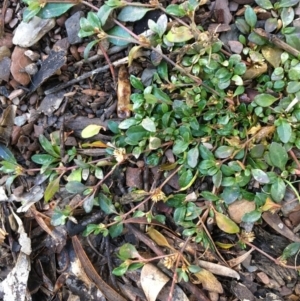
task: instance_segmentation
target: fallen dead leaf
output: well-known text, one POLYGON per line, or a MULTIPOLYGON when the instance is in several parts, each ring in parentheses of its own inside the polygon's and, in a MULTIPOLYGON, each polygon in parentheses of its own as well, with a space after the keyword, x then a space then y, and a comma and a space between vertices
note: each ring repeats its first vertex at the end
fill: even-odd
POLYGON ((243 217, 245 213, 251 212, 251 211, 255 210, 256 206, 254 202, 252 202, 245 200, 238 200, 228 206, 228 213, 230 217, 233 221, 237 223, 241 223, 243 217))
POLYGON ((146 297, 148 301, 155 301, 158 295, 161 290, 170 279, 170 278, 160 271, 157 267, 152 264, 147 264, 142 268, 141 275, 141 285, 144 291, 146 297))
POLYGON ((203 268, 209 271, 214 274, 228 277, 235 278, 238 280, 240 279, 240 275, 234 270, 230 268, 223 266, 222 265, 204 261, 200 260, 198 260, 198 265, 203 268))
POLYGON ((124 65, 122 65, 119 70, 118 79, 118 83, 117 96, 118 100, 117 109, 118 117, 123 119, 126 118, 130 117, 130 103, 131 87, 129 79, 128 71, 124 65))
POLYGON ((202 270, 194 274, 194 275, 202 285, 204 289, 209 291, 211 292, 215 292, 221 294, 223 293, 223 288, 221 284, 215 276, 209 271, 205 269, 200 269, 202 270))

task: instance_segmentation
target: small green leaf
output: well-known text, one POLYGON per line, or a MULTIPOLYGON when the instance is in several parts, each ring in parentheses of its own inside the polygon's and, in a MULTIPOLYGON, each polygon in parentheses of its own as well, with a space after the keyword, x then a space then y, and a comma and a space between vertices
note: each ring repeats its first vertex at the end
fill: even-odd
POLYGON ((95 28, 100 29, 101 27, 102 26, 97 14, 94 12, 89 11, 87 15, 87 19, 90 25, 95 29, 95 28))
POLYGON ((135 247, 132 244, 126 243, 122 245, 118 253, 118 257, 122 260, 132 259, 140 257, 139 256, 139 254, 135 247))
POLYGON ((150 137, 149 140, 149 149, 152 150, 158 149, 161 145, 161 139, 157 137, 150 137))
POLYGON ((172 28, 165 36, 168 41, 174 43, 178 43, 185 42, 193 38, 194 36, 191 30, 187 27, 183 26, 178 26, 180 27, 172 27, 172 28))
POLYGON ((280 119, 279 125, 277 127, 277 132, 280 139, 283 143, 287 143, 290 139, 292 134, 292 129, 290 124, 287 120, 283 119, 281 121, 280 119))
POLYGON ((242 218, 242 221, 246 223, 253 223, 260 219, 261 217, 261 212, 257 210, 253 210, 253 211, 247 213, 246 212, 242 218))
POLYGON ((82 193, 87 187, 83 184, 80 182, 74 181, 70 181, 72 182, 68 182, 65 187, 68 192, 77 194, 78 193, 82 193))
POLYGON ((181 5, 173 4, 171 4, 166 7, 166 13, 177 17, 181 17, 185 16, 187 12, 186 11, 181 5))
POLYGON ((109 37, 108 40, 111 43, 117 46, 125 46, 131 43, 132 39, 131 35, 124 29, 123 28, 119 26, 116 26, 114 27, 108 31, 107 32, 108 36, 109 35, 114 37, 109 37))
POLYGON ((299 0, 281 0, 280 2, 279 0, 278 7, 278 8, 291 7, 299 3, 299 0))
POLYGON ((187 170, 180 175, 179 179, 179 183, 180 187, 185 187, 190 183, 193 178, 193 175, 191 170, 189 169, 187 170))
POLYGON ((269 94, 267 94, 261 93, 263 94, 258 94, 258 95, 254 97, 254 101, 260 106, 263 107, 267 107, 271 106, 274 102, 278 100, 279 99, 269 94))
POLYGON ((250 30, 250 26, 248 24, 244 19, 240 18, 238 18, 235 23, 235 24, 239 31, 243 34, 249 34, 250 30))
POLYGON ((153 10, 154 9, 150 8, 134 6, 127 5, 127 6, 123 8, 117 17, 117 19, 123 22, 135 22, 143 18, 145 14, 149 11, 153 10))
POLYGON ((45 202, 48 202, 54 195, 59 189, 59 187, 60 177, 58 177, 56 178, 50 182, 49 183, 46 189, 44 194, 44 198, 45 202))
POLYGON ((252 169, 252 174, 255 180, 259 182, 259 183, 266 184, 270 182, 268 175, 263 171, 259 169, 252 169))
POLYGON ((288 160, 288 155, 285 149, 281 144, 274 142, 272 142, 269 148, 269 157, 273 166, 280 168, 282 171, 285 170, 285 167, 288 160))
POLYGON ((267 10, 272 9, 273 7, 273 6, 270 0, 255 0, 256 3, 261 7, 267 10))
POLYGON ((112 238, 115 238, 121 235, 123 231, 123 223, 117 223, 119 224, 115 224, 110 227, 109 228, 109 233, 112 238))
POLYGON ((281 12, 281 17, 283 28, 287 27, 294 19, 294 14, 295 16, 294 9, 291 7, 285 7, 287 8, 283 8, 281 12))
POLYGON ((60 210, 60 209, 56 207, 54 210, 51 220, 51 224, 54 226, 64 225, 66 221, 66 220, 69 216, 71 214, 71 210, 66 209, 64 210, 60 210))
POLYGON ((225 187, 221 195, 221 196, 224 200, 224 202, 228 205, 232 203, 238 199, 240 195, 240 187, 238 186, 233 186, 229 187, 225 187))
POLYGON ((117 213, 115 208, 113 204, 112 205, 112 200, 107 197, 107 196, 102 193, 100 193, 98 199, 99 197, 99 205, 102 210, 107 214, 117 213))
POLYGON ((113 269, 112 274, 116 275, 117 276, 123 276, 126 272, 128 270, 129 264, 126 262, 122 263, 119 267, 113 269))
POLYGON ((287 90, 287 93, 295 93, 299 91, 300 91, 300 82, 298 81, 292 81, 288 82, 286 90, 287 90))
POLYGON ((98 134, 101 129, 102 128, 103 128, 102 126, 93 124, 91 124, 87 126, 82 130, 81 134, 82 138, 89 138, 94 136, 98 134))
POLYGON ((49 165, 54 162, 59 160, 56 158, 50 155, 46 154, 36 154, 31 157, 32 161, 36 163, 36 164, 45 165, 49 165))
POLYGON ((97 15, 100 20, 102 26, 104 26, 107 20, 111 13, 114 9, 114 8, 107 5, 108 4, 103 4, 99 9, 97 13, 97 15))
POLYGON ((40 12, 41 8, 42 7, 38 6, 33 9, 26 8, 23 13, 23 21, 27 23, 28 22, 35 16, 40 12))
POLYGON ((86 61, 88 57, 91 49, 92 49, 92 47, 98 43, 99 43, 99 40, 96 40, 89 42, 87 46, 85 47, 84 52, 84 58, 86 61))
POLYGON ((136 89, 138 89, 142 91, 144 90, 144 86, 140 79, 133 75, 130 75, 130 82, 132 86, 136 89))
POLYGON ((272 199, 276 202, 280 202, 283 198, 285 194, 286 190, 286 186, 284 182, 281 178, 278 177, 275 181, 271 186, 271 195, 272 199))
POLYGON ((54 147, 52 145, 46 138, 44 135, 40 135, 39 137, 39 141, 44 150, 49 154, 56 158, 60 158, 60 155, 56 152, 54 147))
POLYGON ((150 132, 156 132, 156 126, 154 121, 148 117, 147 117, 143 119, 141 124, 145 130, 146 130, 150 132))
POLYGON ((13 163, 17 163, 17 162, 13 154, 6 146, 1 143, 0 144, 0 156, 3 160, 13 163))
POLYGON ((187 154, 187 161, 188 165, 192 168, 196 167, 198 163, 199 154, 199 150, 197 145, 196 147, 190 149, 187 154))
POLYGON ((247 5, 246 7, 245 14, 244 12, 246 22, 248 23, 251 28, 254 28, 256 24, 257 20, 257 17, 255 12, 252 7, 251 7, 247 5))
POLYGON ((223 159, 230 157, 233 153, 235 149, 233 148, 235 147, 229 146, 221 146, 217 148, 215 152, 215 156, 218 158, 223 159))
POLYGON ((284 260, 285 260, 291 257, 292 256, 296 255, 298 253, 300 249, 300 244, 299 242, 296 242, 289 244, 284 250, 281 257, 283 261, 284 260))
POLYGON ((184 152, 188 147, 189 145, 189 143, 182 140, 177 139, 176 141, 175 139, 175 142, 173 146, 173 152, 176 156, 177 155, 184 152))
POLYGON ((43 7, 37 15, 41 18, 44 19, 48 19, 60 16, 70 9, 70 8, 74 6, 76 4, 68 3, 47 3, 44 8, 43 7))

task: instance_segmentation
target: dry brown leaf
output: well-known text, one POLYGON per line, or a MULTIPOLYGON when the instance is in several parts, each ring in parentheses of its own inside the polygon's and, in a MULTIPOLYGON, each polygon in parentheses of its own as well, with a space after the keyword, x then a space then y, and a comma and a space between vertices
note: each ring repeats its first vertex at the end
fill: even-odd
POLYGON ((5 238, 5 236, 9 233, 5 233, 7 232, 1 228, 0 229, 0 244, 2 244, 5 238))
POLYGON ((228 213, 230 217, 233 221, 237 223, 241 223, 243 217, 245 213, 251 212, 251 211, 255 210, 256 206, 254 202, 252 202, 245 200, 238 200, 228 206, 228 213))
POLYGON ((158 231, 152 227, 149 227, 147 233, 156 244, 160 246, 167 247, 171 249, 173 249, 169 244, 166 238, 158 231))
POLYGON ((265 63, 260 63, 262 64, 258 64, 254 65, 247 69, 247 70, 243 76, 241 77, 245 80, 248 80, 256 78, 261 75, 267 72, 268 68, 267 64, 265 63))
POLYGON ((130 103, 131 87, 129 79, 129 75, 125 66, 123 65, 122 65, 119 70, 118 77, 118 83, 117 96, 118 100, 117 107, 117 111, 118 117, 123 119, 126 118, 130 117, 130 113, 131 109, 130 103))
POLYGON ((142 268, 141 275, 141 285, 148 301, 155 301, 158 295, 161 290, 170 279, 170 278, 163 273, 155 266, 151 264, 147 264, 142 268))
POLYGON ((10 141, 11 136, 14 124, 14 121, 16 113, 16 108, 18 108, 14 105, 11 105, 6 108, 3 113, 2 116, 0 124, 0 142, 5 143, 3 144, 8 145, 10 141))
POLYGON ((230 268, 223 266, 219 264, 212 263, 200 260, 198 260, 198 265, 203 268, 206 269, 212 273, 217 275, 224 276, 228 277, 235 278, 238 280, 240 279, 240 275, 234 270, 230 268))
POLYGON ((209 291, 214 292, 221 294, 223 293, 223 288, 221 284, 215 276, 209 271, 205 269, 200 269, 202 270, 194 274, 198 280, 202 285, 204 289, 209 291))
POLYGON ((227 261, 227 264, 231 267, 237 266, 237 265, 241 263, 251 254, 254 249, 255 248, 251 248, 250 250, 240 256, 236 258, 230 259, 232 260, 227 261))

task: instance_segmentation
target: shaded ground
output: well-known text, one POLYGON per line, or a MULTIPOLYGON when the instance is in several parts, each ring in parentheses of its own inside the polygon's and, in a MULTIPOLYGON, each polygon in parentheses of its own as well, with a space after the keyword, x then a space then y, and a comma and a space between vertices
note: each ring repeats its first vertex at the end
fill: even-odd
MULTIPOLYGON (((100 49, 94 48, 90 51, 88 62, 83 61, 84 50, 91 39, 78 39, 78 21, 91 9, 85 5, 77 5, 61 16, 48 22, 49 30, 30 46, 22 47, 15 45, 28 42, 28 36, 22 30, 17 42, 12 42, 16 28, 20 26, 24 4, 17 1, 2 1, 2 21, 3 36, 0 40, 0 100, 3 113, 0 128, 0 139, 3 145, 8 145, 18 164, 27 170, 17 177, 13 177, 11 172, 3 172, 0 180, 1 222, 0 242, 1 292, 5 300, 24 300, 26 291, 26 300, 156 300, 167 300, 300 300, 300 286, 298 272, 293 266, 299 266, 298 251, 286 262, 278 260, 283 251, 291 242, 298 243, 299 205, 293 190, 287 190, 285 198, 280 204, 285 206, 281 211, 274 204, 275 215, 267 209, 253 229, 256 240, 248 239, 245 248, 239 245, 235 234, 229 234, 217 228, 214 220, 210 215, 208 201, 194 193, 209 190, 214 186, 210 177, 197 179, 187 191, 188 198, 203 215, 196 226, 204 232, 203 237, 197 242, 182 235, 183 227, 177 225, 173 215, 175 209, 158 198, 154 204, 150 199, 150 194, 141 196, 133 193, 134 188, 148 192, 160 187, 166 195, 176 195, 180 189, 179 176, 152 166, 144 155, 111 168, 116 159, 104 149, 112 140, 113 132, 108 129, 109 121, 121 122, 128 107, 121 107, 117 84, 122 85, 132 75, 144 78, 153 67, 149 51, 141 55, 127 68, 120 73, 120 66, 128 66, 123 63, 129 52, 128 46, 120 47, 102 43, 111 62, 117 62, 111 69, 100 49), (175 249, 181 252, 192 265, 202 267, 204 272, 186 282, 182 280, 176 284, 174 270, 177 257, 167 257, 175 249), (86 226, 114 223, 114 208, 122 210, 128 217, 122 228, 116 227, 107 235, 82 235, 84 231, 94 232, 86 226), (146 268, 125 272, 128 266, 121 266, 125 259, 148 259, 157 256, 146 268), (82 139, 82 132, 89 124, 107 128, 90 139, 82 139), (99 206, 93 206, 94 198, 85 198, 83 191, 92 186, 98 194, 100 187, 103 195, 99 206), (143 199, 143 205, 138 210, 165 217, 151 220, 151 216, 143 214, 134 219, 128 214, 143 199), (47 163, 48 158, 40 157, 33 163, 32 156, 47 152, 51 154, 53 144, 57 147, 53 152, 59 153, 59 160, 47 163), (38 160, 49 170, 41 175, 38 160), (54 182, 53 169, 58 173, 60 182, 54 182), (99 164, 92 170, 88 164, 94 161, 99 164), (119 248, 125 244, 129 246, 121 253, 119 248), (115 276, 112 272, 117 266, 119 276, 115 276), (66 186, 72 180, 78 184, 66 186), (217 250, 211 242, 219 243, 217 250), (77 164, 80 176, 74 171, 77 164), (80 181, 84 182, 84 189, 79 185, 80 181), (41 140, 42 134, 49 141, 41 140), (72 155, 76 160, 70 163, 72 155), (149 231, 148 219, 152 227, 149 231), (21 270, 25 278, 19 276, 21 270), (13 292, 14 298, 7 295, 13 292)), ((237 15, 243 15, 244 3, 257 7, 254 1, 216 1, 199 7, 196 18, 197 24, 215 35, 217 31, 223 35, 224 52, 240 53, 241 45, 231 27, 237 15)), ((136 34, 145 32, 149 18, 156 20, 163 13, 155 11, 133 24, 128 23, 136 34)), ((246 203, 241 200, 228 210, 232 219, 241 223, 240 216, 254 208, 245 211, 246 203)), ((174 154, 167 152, 162 154, 162 163, 174 161, 174 154)), ((5 161, 10 156, 2 145, 0 154, 5 161)), ((97 7, 102 5, 102 1, 88 1, 97 7)), ((122 93, 121 97, 128 97, 127 85, 122 93)), ((254 183, 252 191, 258 190, 254 183)), ((251 78, 247 84, 251 86, 251 78)))

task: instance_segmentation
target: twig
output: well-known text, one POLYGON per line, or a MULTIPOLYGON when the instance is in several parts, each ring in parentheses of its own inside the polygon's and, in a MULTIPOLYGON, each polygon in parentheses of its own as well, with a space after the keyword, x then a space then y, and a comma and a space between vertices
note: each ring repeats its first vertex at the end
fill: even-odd
MULTIPOLYGON (((59 85, 45 91, 44 94, 47 95, 58 92, 59 91, 72 85, 90 77, 91 76, 95 75, 95 74, 107 71, 110 67, 109 65, 105 65, 105 66, 95 69, 69 81, 69 82, 59 85)), ((113 66, 119 66, 128 63, 128 56, 117 61, 112 63, 113 66)))
POLYGON ((254 29, 253 31, 260 36, 267 39, 272 43, 279 48, 284 50, 299 59, 300 57, 300 51, 299 51, 288 44, 281 40, 275 35, 271 34, 260 28, 256 28, 258 29, 254 29))
POLYGON ((1 13, 0 22, 0 40, 4 35, 4 29, 5 15, 6 13, 8 0, 4 0, 1 13))

